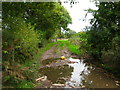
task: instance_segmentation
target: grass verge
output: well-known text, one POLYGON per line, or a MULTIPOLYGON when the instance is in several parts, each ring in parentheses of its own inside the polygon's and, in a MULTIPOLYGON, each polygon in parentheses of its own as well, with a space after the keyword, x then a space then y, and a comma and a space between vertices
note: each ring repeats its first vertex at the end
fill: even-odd
POLYGON ((70 52, 74 54, 79 55, 80 54, 79 47, 78 45, 75 45, 70 42, 71 41, 65 40, 58 40, 57 43, 58 43, 60 47, 67 47, 70 52))
POLYGON ((50 44, 46 44, 43 48, 38 49, 37 54, 36 54, 33 56, 35 57, 30 60, 26 60, 26 62, 22 63, 21 63, 14 61, 3 61, 3 81, 2 79, 3 86, 1 87, 6 88, 33 88, 37 86, 38 86, 38 85, 35 80, 36 79, 40 77, 40 75, 38 71, 40 64, 40 56, 46 51, 56 44, 57 43, 48 43, 50 44))

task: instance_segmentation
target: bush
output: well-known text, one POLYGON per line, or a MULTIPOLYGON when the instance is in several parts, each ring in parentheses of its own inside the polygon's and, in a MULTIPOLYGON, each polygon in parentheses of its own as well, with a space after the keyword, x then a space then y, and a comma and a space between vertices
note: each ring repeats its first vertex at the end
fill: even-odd
POLYGON ((111 49, 106 51, 102 51, 102 58, 103 62, 107 63, 111 66, 114 66, 112 67, 118 70, 120 69, 119 64, 120 66, 120 36, 117 36, 113 38, 112 41, 112 48, 111 49))
POLYGON ((29 24, 27 24, 21 19, 15 18, 15 19, 10 21, 11 23, 7 29, 3 29, 3 60, 11 60, 19 62, 25 62, 25 60, 32 58, 34 57, 32 56, 36 53, 38 42, 38 37, 37 32, 34 31, 34 27, 29 24), (13 25, 13 23, 16 23, 16 25, 13 25))
MULTIPOLYGON (((33 66, 34 63, 37 62, 38 58, 36 60, 36 56, 38 52, 38 35, 36 31, 35 33, 34 27, 29 24, 26 24, 22 19, 14 18, 15 19, 10 19, 9 24, 7 24, 7 28, 4 28, 3 29, 3 63, 2 62, 3 66, 2 68, 3 70, 3 79, 2 84, 3 82, 3 87, 32 87, 33 81, 35 84, 35 79, 37 76, 37 70, 35 65, 33 66), (30 65, 29 66, 27 65, 26 64, 26 63, 30 65), (26 83, 25 85, 22 83, 26 83), (15 24, 17 25, 14 25, 15 24)), ((4 27, 5 23, 3 21, 3 27, 4 27)))

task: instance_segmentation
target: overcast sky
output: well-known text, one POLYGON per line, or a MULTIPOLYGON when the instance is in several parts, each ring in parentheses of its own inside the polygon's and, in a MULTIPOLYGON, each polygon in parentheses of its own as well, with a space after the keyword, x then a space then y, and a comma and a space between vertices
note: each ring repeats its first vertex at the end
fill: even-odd
POLYGON ((86 11, 83 10, 91 8, 92 9, 93 9, 97 10, 95 9, 99 9, 95 6, 94 2, 90 2, 90 0, 81 0, 79 3, 75 4, 71 7, 70 8, 70 3, 62 3, 62 4, 67 10, 72 18, 72 24, 68 25, 68 27, 72 30, 76 31, 77 32, 84 30, 85 26, 90 26, 89 21, 89 19, 93 18, 92 14, 88 14, 85 21, 82 20, 85 19, 86 11))

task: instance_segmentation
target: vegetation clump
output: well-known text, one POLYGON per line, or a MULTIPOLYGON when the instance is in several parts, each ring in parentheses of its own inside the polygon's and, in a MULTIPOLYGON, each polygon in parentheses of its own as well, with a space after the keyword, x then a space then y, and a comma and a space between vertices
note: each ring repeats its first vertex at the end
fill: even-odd
POLYGON ((2 66, 3 72, 3 87, 23 87, 21 88, 35 87, 35 78, 39 77, 38 71, 38 67, 40 62, 40 56, 43 52, 42 46, 46 48, 44 50, 50 49, 48 48, 51 46, 55 44, 46 45, 49 43, 47 42, 51 42, 51 39, 56 39, 61 31, 61 27, 62 28, 67 31, 67 25, 72 22, 71 21, 71 16, 70 18, 69 14, 65 8, 59 3, 53 2, 54 3, 48 2, 36 2, 38 3, 32 2, 3 2, 2 5, 3 6, 2 19, 3 23, 2 28, 2 33, 3 33, 2 37, 2 41, 3 45, 2 44, 3 60, 3 68, 2 66), (48 45, 47 46, 47 47, 44 46, 48 45))

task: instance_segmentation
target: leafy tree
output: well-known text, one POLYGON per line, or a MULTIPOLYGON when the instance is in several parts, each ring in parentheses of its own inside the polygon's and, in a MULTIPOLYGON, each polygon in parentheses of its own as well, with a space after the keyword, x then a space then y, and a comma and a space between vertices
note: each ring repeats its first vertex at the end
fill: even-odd
POLYGON ((91 22, 92 26, 91 29, 88 34, 89 34, 88 43, 91 44, 91 54, 95 56, 93 57, 101 57, 102 53, 100 52, 104 49, 105 50, 107 50, 111 48, 111 43, 113 38, 117 35, 119 35, 119 22, 120 24, 119 19, 120 18, 119 11, 119 6, 120 2, 101 2, 98 6, 99 9, 95 11, 92 11, 93 13, 94 18, 90 20, 92 21, 91 22))
MULTIPOLYGON (((64 30, 67 30, 67 26, 70 22, 71 24, 71 19, 68 12, 67 11, 64 7, 59 4, 61 3, 54 3, 56 2, 50 3, 52 2, 47 3, 43 2, 31 3, 9 3, 5 2, 4 4, 3 2, 3 8, 5 12, 4 14, 3 12, 3 17, 10 17, 19 16, 25 19, 23 20, 30 23, 33 25, 35 25, 35 30, 38 30, 40 34, 40 37, 38 38, 42 39, 43 38, 48 39, 54 35, 53 31, 54 32, 62 31, 61 30, 61 28, 64 28, 64 30), (16 11, 13 11, 14 10, 16 11)), ((6 21, 7 23, 7 20, 8 19, 4 18, 6 21)))
POLYGON ((14 17, 16 19, 14 20, 11 19, 9 22, 9 28, 8 25, 6 29, 3 29, 3 60, 4 58, 6 62, 6 59, 10 60, 10 59, 21 62, 22 61, 26 61, 24 60, 28 59, 33 56, 35 51, 36 51, 38 42, 38 37, 37 32, 34 31, 34 27, 29 24, 26 24, 25 21, 24 23, 22 19, 18 18, 18 19, 14 17), (15 23, 16 25, 13 24, 15 23))
MULTIPOLYGON (((21 69, 19 70, 18 71, 18 66, 20 68, 23 68, 19 66, 28 67, 25 63, 29 64, 29 62, 37 62, 37 58, 38 60, 40 59, 35 57, 38 52, 39 52, 38 45, 39 44, 43 44, 50 39, 55 37, 56 39, 58 36, 59 32, 61 32, 61 28, 65 28, 63 29, 67 30, 67 25, 72 22, 68 12, 67 11, 60 3, 55 3, 46 2, 48 3, 41 2, 37 3, 33 2, 28 3, 26 2, 3 2, 2 5, 3 12, 2 13, 2 22, 3 20, 2 26, 3 30, 2 31, 3 35, 2 37, 3 65, 3 71, 4 76, 3 80, 3 84, 15 87, 15 85, 18 85, 21 80, 26 81, 31 81, 33 82, 35 78, 35 75, 32 75, 36 73, 31 72, 31 70, 22 71, 21 69), (23 79, 19 78, 18 76, 23 77, 25 78, 23 79), (13 69, 13 67, 17 67, 17 68, 13 69), (29 77, 28 77, 30 73, 31 75, 31 76, 29 77)), ((37 72, 35 68, 32 63, 28 66, 33 68, 30 69, 35 69, 34 72, 37 72)))
POLYGON ((98 60, 105 64, 107 66, 103 66, 107 68, 108 67, 114 71, 115 72, 119 72, 120 56, 119 58, 120 54, 120 47, 119 43, 120 37, 119 38, 120 34, 120 10, 119 12, 120 6, 120 2, 100 2, 98 6, 98 10, 93 10, 89 9, 88 11, 93 13, 94 18, 92 19, 91 20, 92 27, 91 25, 90 30, 87 31, 88 37, 87 36, 87 41, 88 45, 90 45, 91 46, 87 49, 90 55, 91 55, 96 59, 94 60, 98 60))

